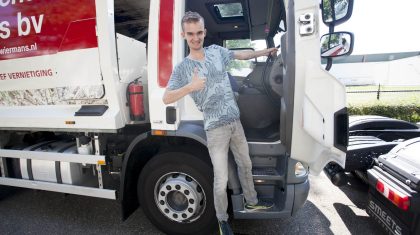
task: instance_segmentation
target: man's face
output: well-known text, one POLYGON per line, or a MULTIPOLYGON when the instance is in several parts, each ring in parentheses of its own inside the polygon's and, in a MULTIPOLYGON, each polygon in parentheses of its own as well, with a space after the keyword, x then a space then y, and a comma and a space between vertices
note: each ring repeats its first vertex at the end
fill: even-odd
POLYGON ((181 33, 182 37, 186 40, 188 45, 191 50, 200 50, 204 47, 203 46, 204 39, 206 35, 206 29, 204 28, 204 24, 201 20, 197 22, 191 22, 189 23, 187 22, 183 24, 183 32, 181 33))

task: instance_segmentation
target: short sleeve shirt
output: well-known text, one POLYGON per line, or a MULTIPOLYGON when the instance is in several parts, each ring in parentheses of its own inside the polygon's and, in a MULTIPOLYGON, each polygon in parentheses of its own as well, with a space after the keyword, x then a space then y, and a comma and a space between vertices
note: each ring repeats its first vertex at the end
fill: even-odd
POLYGON ((210 130, 233 122, 239 119, 240 116, 238 107, 236 103, 235 97, 230 84, 226 68, 234 56, 233 52, 223 47, 213 45, 204 48, 205 54, 205 59, 202 61, 195 60, 188 58, 184 58, 182 62, 177 65, 174 69, 168 84, 168 89, 173 90, 178 89, 190 83, 193 74, 194 68, 197 68, 199 77, 206 77, 206 84, 203 90, 190 93, 190 95, 194 101, 198 109, 203 112, 204 120, 204 126, 205 130, 210 130))

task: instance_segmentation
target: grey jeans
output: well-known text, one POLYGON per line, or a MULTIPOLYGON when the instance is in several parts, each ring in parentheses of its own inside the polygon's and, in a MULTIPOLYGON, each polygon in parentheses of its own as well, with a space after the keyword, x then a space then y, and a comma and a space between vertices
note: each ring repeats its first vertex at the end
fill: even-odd
POLYGON ((238 174, 245 199, 249 204, 258 204, 257 194, 254 188, 252 173, 252 163, 250 159, 248 145, 241 122, 239 120, 221 127, 206 131, 208 148, 214 171, 214 187, 213 191, 214 195, 214 200, 216 215, 219 221, 227 221, 228 219, 227 209, 228 205, 227 195, 226 191, 228 178, 228 156, 229 146, 233 153, 235 161, 238 167, 238 174))

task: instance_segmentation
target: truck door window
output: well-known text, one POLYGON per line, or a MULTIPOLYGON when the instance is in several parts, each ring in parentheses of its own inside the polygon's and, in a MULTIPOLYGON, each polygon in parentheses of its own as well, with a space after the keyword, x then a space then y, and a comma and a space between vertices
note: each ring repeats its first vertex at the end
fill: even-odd
MULTIPOLYGON (((257 62, 265 62, 267 57, 258 57, 257 59, 243 60, 236 60, 232 61, 227 71, 232 75, 238 77, 246 77, 250 73, 251 73, 254 67, 257 62)), ((256 40, 252 41, 249 39, 240 39, 236 40, 225 40, 225 47, 232 50, 261 50, 266 48, 265 40, 256 40)))

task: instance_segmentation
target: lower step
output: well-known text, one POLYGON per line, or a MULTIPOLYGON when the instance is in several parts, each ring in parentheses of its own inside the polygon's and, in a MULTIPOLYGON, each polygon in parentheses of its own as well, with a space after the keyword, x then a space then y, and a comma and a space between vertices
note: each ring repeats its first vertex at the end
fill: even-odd
POLYGON ((276 196, 272 198, 261 198, 265 201, 270 201, 274 203, 274 207, 267 210, 257 210, 251 211, 245 210, 244 206, 245 202, 244 198, 242 194, 235 195, 231 195, 232 204, 234 217, 236 219, 267 219, 286 218, 290 217, 293 207, 294 194, 293 193, 293 187, 291 184, 286 191, 283 195, 279 195, 279 193, 276 193, 276 196))
POLYGON ((290 211, 287 211, 281 208, 275 203, 273 199, 262 199, 265 201, 274 203, 274 205, 272 208, 265 210, 253 210, 251 211, 246 209, 242 207, 242 210, 240 210, 234 211, 234 218, 237 219, 270 219, 279 218, 290 217, 291 213, 290 211))

